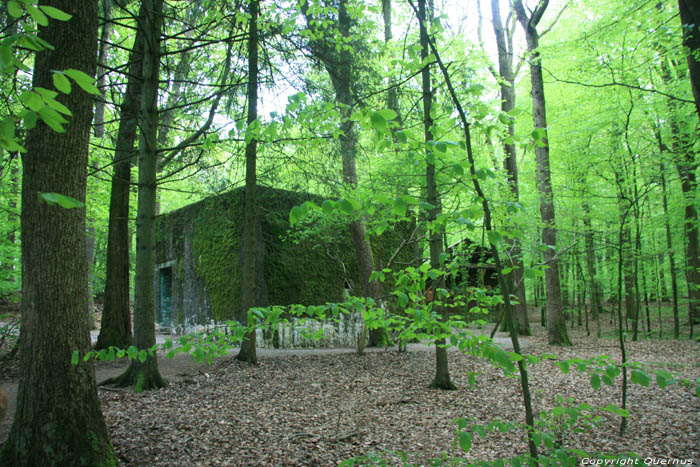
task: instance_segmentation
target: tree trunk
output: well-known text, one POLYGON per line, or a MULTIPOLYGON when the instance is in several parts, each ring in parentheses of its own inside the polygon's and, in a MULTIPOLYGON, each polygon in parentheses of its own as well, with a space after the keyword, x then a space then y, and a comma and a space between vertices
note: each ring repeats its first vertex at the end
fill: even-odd
POLYGON ((583 213, 583 220, 585 231, 586 265, 589 277, 591 294, 591 311, 597 327, 597 336, 600 337, 600 315, 603 311, 601 302, 600 291, 596 275, 595 256, 595 251, 593 233, 591 226, 590 209, 587 203, 584 203, 582 207, 583 213))
POLYGON ((682 26, 683 44, 688 49, 687 60, 691 85, 696 107, 696 113, 700 120, 700 61, 697 56, 700 52, 700 6, 696 0, 679 0, 679 12, 682 26))
MULTIPOLYGON (((129 229, 131 168, 134 157, 134 144, 137 134, 139 110, 143 86, 143 32, 141 27, 137 27, 135 41, 129 56, 129 71, 126 91, 120 110, 120 120, 115 148, 110 200, 106 270, 105 299, 100 332, 95 348, 99 350, 114 346, 125 349, 132 344, 131 308, 129 295, 130 291, 130 234, 129 229)), ((138 23, 143 24, 145 16, 143 3, 140 8, 138 23)))
POLYGON ((106 88, 105 84, 106 72, 105 64, 107 63, 107 59, 112 28, 111 11, 111 0, 102 0, 103 8, 103 25, 100 40, 97 74, 97 86, 100 91, 100 95, 95 105, 94 128, 95 137, 102 138, 104 135, 104 117, 106 98, 106 88))
POLYGON ((666 186, 665 169, 663 161, 660 164, 660 173, 662 193, 662 202, 664 217, 667 253, 669 261, 671 280, 671 292, 672 306, 674 321, 674 338, 678 339, 680 336, 680 325, 679 318, 678 297, 677 274, 675 263, 675 259, 669 218, 666 186))
POLYGON ((542 71, 538 48, 539 37, 536 27, 548 4, 548 0, 540 2, 529 18, 520 0, 516 0, 513 5, 516 11, 517 17, 525 33, 528 47, 531 79, 534 128, 541 134, 540 142, 535 147, 536 160, 537 184, 540 197, 540 212, 543 225, 542 234, 542 242, 545 247, 543 255, 548 268, 545 272, 548 340, 550 345, 572 345, 568 335, 563 310, 559 273, 558 260, 555 255, 557 231, 555 221, 555 211, 550 171, 545 98, 542 71))
MULTIPOLYGON (((141 106, 139 150, 139 184, 136 229, 136 254, 134 300, 134 337, 136 347, 141 350, 147 350, 155 346, 155 294, 154 287, 156 224, 155 220, 156 194, 157 150, 156 146, 158 117, 157 102, 160 56, 160 42, 163 0, 143 0, 144 18, 139 27, 143 29, 144 46, 143 63, 143 86, 141 106)), ((152 352, 142 363, 139 359, 132 360, 131 365, 124 374, 106 383, 122 386, 133 386, 136 391, 156 389, 166 386, 166 382, 159 373, 156 353, 152 352)))
MULTIPOLYGON (((358 185, 356 162, 356 137, 354 127, 354 122, 350 119, 354 106, 354 100, 351 88, 353 83, 354 69, 353 54, 342 47, 336 52, 336 38, 312 40, 310 44, 313 52, 321 61, 329 74, 336 96, 336 101, 340 108, 342 122, 340 126, 341 132, 339 138, 342 161, 343 180, 348 188, 355 190, 358 185)), ((360 219, 350 223, 349 227, 357 258, 360 278, 360 289, 358 295, 368 297, 376 296, 378 288, 376 282, 370 283, 371 274, 374 268, 374 259, 372 249, 367 237, 366 225, 364 220, 360 219)), ((347 0, 340 0, 337 6, 338 10, 337 31, 341 38, 350 38, 351 18, 347 10, 347 0)), ((378 336, 382 331, 373 329, 370 333, 370 344, 377 344, 378 336)), ((312 27, 308 10, 308 2, 302 6, 302 11, 310 27, 312 27)), ((326 30, 325 35, 330 35, 326 30)))
MULTIPOLYGON (((83 354, 90 349, 87 307, 87 267, 84 253, 86 225, 85 207, 67 209, 41 201, 40 193, 58 193, 85 203, 90 130, 93 102, 92 98, 75 85, 70 95, 58 95, 58 100, 70 109, 73 116, 64 133, 56 133, 41 121, 29 132, 23 162, 22 209, 21 213, 23 285, 20 372, 16 413, 10 433, 0 452, 0 465, 16 466, 61 465, 114 465, 118 462, 110 443, 95 384, 93 365, 80 361, 76 366, 70 363, 74 349, 83 354)), ((56 48, 36 53, 33 86, 52 89, 52 71, 73 68, 94 76, 96 65, 97 30, 97 1, 55 0, 40 2, 73 15, 68 22, 50 20, 49 27, 39 28, 40 38, 56 48)))
MULTIPOLYGON (((426 154, 426 180, 427 202, 433 206, 430 210, 428 216, 429 223, 434 223, 441 211, 441 205, 440 196, 437 189, 434 155, 430 157, 432 151, 427 144, 435 139, 432 133, 433 122, 431 114, 433 95, 431 80, 430 66, 426 65, 421 72, 424 128, 425 141, 428 148, 426 154)), ((456 389, 450 378, 448 363, 446 343, 444 337, 435 340, 436 352, 436 373, 430 387, 440 389, 456 389)), ((426 12, 426 0, 418 0, 418 17, 420 29, 421 58, 425 61, 430 52, 427 28, 428 22, 432 20, 432 11, 426 12)), ((443 252, 442 245, 442 229, 434 229, 429 227, 430 264, 432 269, 441 269, 440 258, 443 252)), ((437 284, 433 283, 430 287, 433 293, 433 306, 437 306, 437 284)))
MULTIPOLYGON (((506 114, 515 108, 516 97, 515 90, 515 82, 511 31, 507 31, 502 24, 499 1, 491 0, 493 27, 497 44, 500 81, 501 103, 501 110, 506 114)), ((507 275, 507 279, 511 285, 510 289, 515 296, 514 308, 517 318, 518 332, 522 335, 532 335, 527 312, 524 276, 524 266, 519 238, 514 238, 509 248, 507 267, 513 268, 511 273, 507 275)), ((503 145, 505 157, 504 164, 513 201, 519 203, 519 187, 516 151, 514 142, 515 126, 514 119, 509 119, 507 130, 510 141, 504 140, 503 145)))
MULTIPOLYGON (((244 239, 245 249, 243 254, 241 282, 242 286, 240 318, 243 325, 250 325, 247 318, 249 310, 256 305, 257 293, 256 260, 258 249, 257 227, 256 174, 257 140, 254 136, 246 145, 246 174, 244 239)), ((257 24, 259 8, 259 0, 251 0, 249 6, 248 69, 247 100, 248 100, 247 119, 248 129, 257 120, 258 78, 258 31, 257 24)), ((253 328, 244 337, 237 359, 253 364, 257 364, 256 345, 256 332, 253 328)))

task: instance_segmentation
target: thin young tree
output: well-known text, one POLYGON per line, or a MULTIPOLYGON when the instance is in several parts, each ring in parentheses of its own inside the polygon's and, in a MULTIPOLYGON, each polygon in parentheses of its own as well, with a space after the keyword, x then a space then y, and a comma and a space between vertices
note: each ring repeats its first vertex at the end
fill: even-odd
MULTIPOLYGON (((86 196, 88 155, 93 106, 93 97, 75 85, 70 93, 56 97, 70 112, 72 117, 64 132, 58 133, 41 121, 28 133, 23 159, 22 210, 22 314, 20 372, 16 413, 10 433, 0 452, 0 466, 74 465, 114 465, 118 462, 111 446, 96 390, 94 369, 91 363, 79 360, 75 366, 70 361, 75 349, 84 354, 90 347, 87 294, 87 268, 85 252, 86 217, 84 204, 86 196), (72 198, 73 210, 43 201, 42 195, 52 194, 72 198)), ((36 54, 32 87, 51 89, 54 73, 73 68, 94 77, 97 52, 97 0, 48 0, 40 3, 72 15, 68 22, 50 20, 48 26, 39 28, 40 38, 53 46, 36 54)))
MULTIPOLYGON (((426 187, 427 201, 431 206, 428 215, 428 222, 434 224, 441 212, 441 201, 437 186, 435 161, 430 144, 434 141, 434 136, 432 131, 433 121, 431 114, 433 99, 433 91, 431 81, 431 68, 429 63, 422 68, 421 75, 424 133, 426 148, 426 187)), ((436 371, 435 376, 430 386, 439 389, 457 389, 450 377, 448 363, 446 341, 444 337, 435 340, 436 360, 436 371)), ((425 0, 418 0, 418 17, 420 32, 421 58, 424 64, 430 54, 428 27, 433 17, 432 10, 428 11, 425 0)), ((441 269, 441 257, 443 252, 442 235, 442 229, 430 227, 429 239, 430 263, 432 269, 441 269)), ((431 286, 434 304, 438 303, 437 292, 438 288, 435 283, 431 286)))

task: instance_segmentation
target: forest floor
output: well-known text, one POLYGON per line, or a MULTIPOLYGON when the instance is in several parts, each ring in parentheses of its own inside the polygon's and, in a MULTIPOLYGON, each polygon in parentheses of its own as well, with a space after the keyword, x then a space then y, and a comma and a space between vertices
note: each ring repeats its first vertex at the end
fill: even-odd
MULTIPOLYGON (((435 368, 433 348, 414 345, 405 353, 380 349, 360 357, 349 351, 263 351, 257 367, 238 362, 232 357, 223 357, 210 366, 191 362, 186 356, 159 362, 161 372, 171 381, 168 387, 160 391, 137 394, 123 390, 99 389, 103 410, 115 449, 123 465, 144 466, 276 465, 327 466, 363 454, 378 453, 388 460, 386 465, 423 464, 442 456, 459 456, 472 462, 511 456, 528 452, 523 432, 491 433, 486 440, 475 435, 471 451, 467 455, 454 446, 457 417, 465 417, 484 425, 495 419, 523 423, 522 396, 517 378, 508 378, 487 362, 455 351, 449 353, 450 371, 458 391, 428 390, 435 368), (475 387, 470 387, 468 372, 477 372, 475 387), (407 461, 391 453, 406 452, 407 461)), ((649 387, 630 385, 628 406, 631 412, 626 436, 619 436, 619 418, 604 412, 598 429, 565 435, 563 444, 591 452, 634 452, 648 461, 673 459, 700 464, 700 402, 692 388, 675 384, 661 390, 652 382, 649 387)), ((555 406, 558 395, 598 407, 620 403, 620 378, 612 388, 603 384, 598 391, 591 389, 588 375, 572 370, 566 375, 550 361, 531 366, 529 374, 536 411, 555 406)), ((628 359, 677 373, 693 381, 700 376, 700 344, 686 340, 647 340, 627 343, 628 359)), ((587 337, 584 329, 569 330, 575 346, 557 349, 546 344, 546 332, 536 321, 533 325, 534 336, 526 339, 528 354, 556 353, 560 358, 585 358, 603 354, 619 359, 616 340, 587 337)), ((97 364, 98 381, 122 371, 126 363, 97 364)), ((2 370, 0 376, 1 387, 16 389, 16 378, 2 370)), ((0 440, 4 439, 9 428, 9 419, 0 428, 0 440)))

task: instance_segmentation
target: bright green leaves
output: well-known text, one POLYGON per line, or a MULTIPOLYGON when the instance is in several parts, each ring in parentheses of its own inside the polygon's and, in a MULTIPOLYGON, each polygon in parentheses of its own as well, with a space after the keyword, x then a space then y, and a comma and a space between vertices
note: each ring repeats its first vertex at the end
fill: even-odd
POLYGON ((548 143, 547 142, 547 133, 546 129, 542 128, 537 128, 531 132, 531 136, 535 145, 541 147, 546 147, 548 143))
POLYGON ((9 1, 8 1, 6 6, 7 10, 10 15, 11 16, 16 19, 21 17, 23 15, 23 11, 17 1, 11 0, 9 1))
POLYGON ((30 0, 11 0, 7 2, 7 10, 10 16, 16 19, 21 18, 24 14, 22 6, 33 20, 40 26, 48 26, 50 18, 60 21, 66 21, 70 20, 72 16, 54 7, 42 5, 37 7, 30 0))
POLYGON ((54 7, 41 5, 39 8, 45 14, 49 17, 56 20, 61 21, 69 21, 73 16, 60 10, 54 7))
POLYGON ((372 127, 378 132, 382 133, 387 129, 389 121, 394 120, 398 116, 396 112, 390 109, 384 109, 379 111, 371 112, 370 117, 370 122, 372 127))
POLYGON ((472 442, 472 433, 468 431, 463 431, 459 433, 459 445, 461 449, 465 452, 469 452, 471 448, 472 442))
POLYGON ((79 70, 73 69, 68 69, 63 72, 73 80, 86 92, 95 95, 100 95, 100 92, 94 84, 94 78, 83 72, 79 70))
POLYGON ((59 72, 55 72, 52 76, 54 87, 61 92, 68 95, 71 91, 71 84, 69 79, 64 74, 59 72))
POLYGON ((646 387, 648 387, 651 379, 647 373, 642 370, 636 369, 631 372, 631 381, 636 384, 646 387))
POLYGON ((600 386, 601 382, 600 376, 595 373, 591 375, 590 380, 591 387, 595 390, 598 390, 600 386))
POLYGON ((402 197, 398 197, 400 198, 396 198, 391 209, 391 212, 397 216, 401 217, 405 217, 406 215, 407 209, 407 205, 405 201, 402 197))
POLYGON ((70 116, 72 115, 69 109, 55 99, 58 93, 39 87, 37 87, 30 91, 27 91, 20 96, 20 101, 30 110, 35 113, 51 128, 55 131, 61 133, 65 131, 63 125, 69 122, 62 115, 70 116))
POLYGON ((289 224, 293 225, 297 224, 300 220, 304 219, 308 214, 308 207, 306 203, 300 205, 294 206, 291 210, 289 216, 289 224))
POLYGON ((45 27, 48 26, 49 22, 48 18, 40 9, 28 3, 24 5, 31 18, 38 24, 45 27))
POLYGON ((14 120, 10 117, 0 120, 0 146, 11 152, 27 152, 16 140, 14 120))
POLYGON ((65 209, 69 209, 80 208, 84 207, 84 203, 79 201, 74 198, 57 193, 44 193, 42 192, 38 194, 39 200, 47 203, 48 205, 53 206, 57 205, 65 209))
MULTIPOLYGON (((61 133, 65 131, 64 125, 69 122, 64 116, 68 117, 72 116, 70 109, 57 100, 58 92, 38 87, 20 94, 20 101, 28 110, 22 115, 25 123, 25 129, 31 129, 39 118, 54 131, 61 133)), ((67 95, 73 90, 69 78, 75 82, 82 89, 90 94, 99 95, 99 91, 94 84, 94 79, 82 71, 73 69, 68 69, 64 71, 54 71, 52 77, 53 83, 57 90, 67 95)), ((9 142, 0 141, 3 147, 10 149, 11 141, 9 142)))

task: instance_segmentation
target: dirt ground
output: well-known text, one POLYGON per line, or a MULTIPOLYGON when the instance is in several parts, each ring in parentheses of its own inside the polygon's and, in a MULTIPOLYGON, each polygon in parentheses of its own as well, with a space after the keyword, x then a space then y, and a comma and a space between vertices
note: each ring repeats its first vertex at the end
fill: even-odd
MULTIPOLYGON (((449 353, 450 371, 457 391, 428 390, 435 368, 433 347, 414 344, 405 353, 373 348, 363 357, 354 356, 354 349, 260 350, 260 364, 252 367, 228 356, 217 360, 212 367, 192 362, 186 355, 159 360, 160 371, 171 382, 166 389, 139 394, 124 390, 99 389, 103 411, 115 451, 124 466, 279 466, 325 466, 374 452, 390 465, 435 465, 432 459, 457 456, 470 462, 508 457, 528 452, 523 430, 490 433, 485 440, 475 435, 468 455, 455 446, 456 420, 459 416, 482 426, 494 420, 523 422, 522 395, 517 378, 508 377, 485 361, 454 351, 449 353), (469 374, 476 374, 476 385, 470 387, 469 374)), ((619 417, 592 408, 585 412, 591 417, 599 417, 598 427, 589 431, 579 419, 576 430, 560 434, 561 445, 583 449, 590 453, 633 452, 650 462, 683 461, 685 465, 700 463, 700 402, 693 388, 675 384, 661 390, 653 382, 647 388, 634 384, 629 389, 630 418, 626 435, 619 436, 619 417)), ((620 403, 620 379, 615 386, 592 390, 588 375, 571 369, 566 375, 552 361, 530 366, 530 381, 535 411, 584 403, 596 408, 620 403)), ((666 369, 692 381, 700 377, 700 344, 687 340, 646 340, 627 344, 628 359, 645 363, 652 369, 666 369)), ((588 337, 583 329, 569 330, 574 347, 554 349, 546 343, 546 330, 533 321, 534 336, 524 340, 529 354, 557 353, 560 359, 585 358, 603 354, 619 359, 616 339, 588 337)), ((97 381, 121 373, 127 362, 96 365, 97 381)), ((6 419, 0 430, 0 440, 5 438, 10 423, 6 419)), ((13 391, 16 381, 4 381, 2 387, 13 391)), ((498 340, 505 346, 505 335, 498 340)))
MULTIPOLYGON (((169 383, 177 383, 199 375, 207 375, 214 368, 206 363, 199 363, 192 359, 189 355, 179 354, 171 358, 165 358, 162 354, 158 354, 158 366, 161 374, 169 383)), ((18 376, 17 360, 9 362, 2 362, 3 366, 0 370, 0 389, 4 390, 8 397, 8 412, 5 418, 0 421, 0 441, 4 441, 9 431, 16 407, 16 403, 18 376)), ((356 349, 348 348, 318 348, 314 349, 257 349, 257 355, 261 359, 279 358, 293 356, 331 355, 354 354, 356 349)), ((122 374, 128 366, 128 360, 119 360, 112 362, 95 362, 95 368, 96 380, 98 384, 108 379, 122 374)), ((409 344, 408 352, 432 352, 432 347, 419 344, 409 344)), ((493 338, 506 349, 512 348, 508 337, 500 332, 493 338)), ((162 343, 165 339, 176 340, 178 336, 166 335, 158 335, 157 340, 162 343)), ((389 349, 377 348, 368 348, 364 351, 368 353, 384 352, 389 349)), ((96 339, 97 331, 93 331, 93 343, 96 339)), ((109 388, 99 387, 100 391, 109 391, 109 388)), ((235 355, 238 350, 233 350, 230 355, 235 355)), ((474 330, 477 333, 487 331, 474 330)), ((522 345, 528 345, 525 340, 522 345)))

